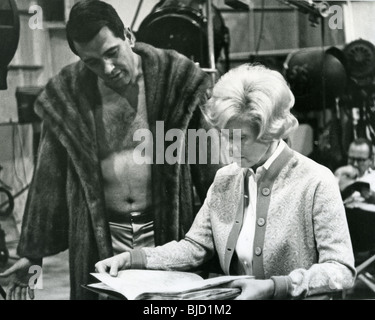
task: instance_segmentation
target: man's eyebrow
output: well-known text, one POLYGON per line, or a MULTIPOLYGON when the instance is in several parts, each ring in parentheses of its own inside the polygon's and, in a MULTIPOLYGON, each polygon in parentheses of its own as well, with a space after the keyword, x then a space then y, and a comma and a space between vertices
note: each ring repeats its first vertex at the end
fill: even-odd
MULTIPOLYGON (((118 45, 115 45, 111 47, 106 50, 103 54, 103 56, 107 55, 109 53, 114 50, 118 48, 118 45)), ((88 58, 84 58, 81 60, 85 63, 89 63, 98 59, 94 57, 86 57, 88 58)))
POLYGON ((115 45, 111 47, 106 50, 103 54, 104 55, 105 55, 118 48, 118 45, 115 45))
POLYGON ((81 60, 85 63, 89 63, 94 61, 97 59, 90 57, 86 57, 88 58, 84 58, 81 60))

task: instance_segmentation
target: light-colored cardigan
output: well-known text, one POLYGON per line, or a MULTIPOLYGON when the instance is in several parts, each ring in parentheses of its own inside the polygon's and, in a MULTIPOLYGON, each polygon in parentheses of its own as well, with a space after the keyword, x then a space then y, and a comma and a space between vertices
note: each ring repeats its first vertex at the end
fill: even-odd
MULTIPOLYGON (((257 215, 257 223, 255 232, 253 269, 255 277, 259 279, 267 279, 273 276, 277 298, 299 297, 349 288, 353 285, 355 275, 354 258, 344 208, 337 183, 331 171, 286 146, 283 151, 258 182, 257 215)), ((132 251, 132 268, 164 269, 169 270, 188 270, 201 264, 212 256, 217 251, 221 267, 225 274, 230 274, 236 261, 235 248, 243 218, 243 195, 244 171, 235 164, 231 164, 218 171, 205 201, 185 239, 178 242, 174 241, 156 248, 146 248, 132 251)))

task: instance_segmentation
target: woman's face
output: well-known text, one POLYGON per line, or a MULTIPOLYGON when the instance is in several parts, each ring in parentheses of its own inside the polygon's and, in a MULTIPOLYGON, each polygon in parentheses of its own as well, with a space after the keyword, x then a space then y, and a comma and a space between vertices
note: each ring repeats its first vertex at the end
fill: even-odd
POLYGON ((254 170, 258 167, 264 164, 267 160, 272 154, 271 149, 272 142, 256 142, 256 134, 250 126, 248 121, 240 119, 230 120, 224 128, 229 130, 229 134, 230 152, 233 159, 240 167, 245 168, 253 168, 254 170), (241 138, 240 143, 236 143, 236 139, 233 139, 233 134, 234 132, 234 137, 238 137, 236 132, 240 132, 240 136, 241 138))

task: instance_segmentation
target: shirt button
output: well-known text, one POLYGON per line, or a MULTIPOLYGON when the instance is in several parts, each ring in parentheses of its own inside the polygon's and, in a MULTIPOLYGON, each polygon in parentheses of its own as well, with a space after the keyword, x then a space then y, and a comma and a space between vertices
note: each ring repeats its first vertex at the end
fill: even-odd
POLYGON ((256 247, 255 250, 255 254, 258 256, 260 256, 262 252, 262 249, 260 247, 256 247))
POLYGON ((262 191, 262 195, 267 196, 270 194, 270 189, 268 188, 263 188, 262 191))
POLYGON ((258 226, 262 227, 263 226, 265 225, 265 219, 263 218, 259 218, 257 221, 258 226))

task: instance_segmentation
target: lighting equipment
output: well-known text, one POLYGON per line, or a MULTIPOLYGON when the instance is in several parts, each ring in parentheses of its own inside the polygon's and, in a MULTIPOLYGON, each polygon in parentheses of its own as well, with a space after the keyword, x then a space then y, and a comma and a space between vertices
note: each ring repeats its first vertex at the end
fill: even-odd
MULTIPOLYGON (((146 18, 141 23, 136 34, 137 40, 143 42, 148 43, 158 48, 173 49, 183 54, 194 61, 199 63, 202 68, 210 68, 209 40, 208 27, 208 18, 203 11, 205 1, 190 0, 170 1, 160 1, 146 18)), ((213 39, 215 60, 217 60, 222 49, 228 44, 229 32, 219 11, 216 7, 212 6, 213 39)))
POLYGON ((20 25, 18 11, 14 0, 2 0, 0 3, 0 70, 0 90, 7 90, 7 80, 8 66, 14 56, 18 46, 19 39, 20 25))

